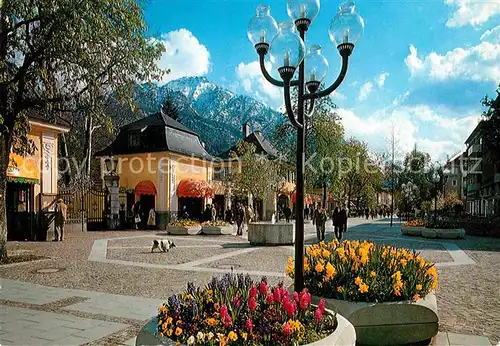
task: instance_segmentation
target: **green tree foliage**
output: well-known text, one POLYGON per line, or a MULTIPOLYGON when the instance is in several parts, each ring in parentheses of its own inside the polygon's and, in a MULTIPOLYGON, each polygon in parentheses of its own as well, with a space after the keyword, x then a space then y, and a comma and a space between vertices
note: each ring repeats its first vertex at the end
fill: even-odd
POLYGON ((420 208, 422 202, 430 199, 433 197, 434 185, 431 181, 432 171, 429 171, 431 160, 429 153, 418 151, 416 147, 414 150, 406 154, 403 165, 403 171, 399 173, 398 182, 398 188, 401 188, 402 184, 410 182, 416 186, 419 192, 415 199, 413 204, 416 208, 420 208))
MULTIPOLYGON (((85 138, 83 142, 87 150, 86 171, 90 171, 91 144, 92 132, 99 126, 110 127, 109 119, 104 112, 104 101, 111 93, 121 102, 134 107, 131 95, 136 82, 158 79, 162 72, 157 65, 157 61, 164 49, 161 43, 144 38, 147 30, 143 17, 143 11, 140 5, 134 1, 110 0, 2 0, 0 10, 0 171, 0 194, 5 195, 6 187, 6 171, 11 150, 22 155, 31 149, 26 137, 28 130, 28 117, 32 112, 48 119, 64 118, 72 124, 74 115, 78 114, 85 119, 85 138)), ((0 257, 5 257, 6 219, 4 198, 0 198, 0 257)))
POLYGON ((173 101, 170 96, 167 96, 162 105, 161 106, 161 111, 166 115, 175 120, 179 121, 178 112, 177 108, 173 102, 173 101))
POLYGON ((483 112, 482 117, 484 135, 484 142, 489 153, 489 157, 487 159, 494 164, 500 163, 500 84, 496 91, 497 95, 495 99, 489 98, 487 95, 482 101, 483 106, 488 108, 483 112))
POLYGON ((266 199, 272 190, 276 195, 283 181, 286 165, 278 159, 271 159, 256 153, 256 148, 254 144, 240 140, 236 146, 236 151, 232 153, 233 158, 239 161, 238 170, 233 166, 231 179, 235 194, 244 195, 251 193, 253 197, 261 199, 266 199))

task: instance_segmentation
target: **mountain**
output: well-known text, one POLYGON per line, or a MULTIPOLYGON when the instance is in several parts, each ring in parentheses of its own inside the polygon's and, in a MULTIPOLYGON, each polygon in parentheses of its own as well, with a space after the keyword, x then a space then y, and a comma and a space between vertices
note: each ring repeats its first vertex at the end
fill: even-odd
POLYGON ((140 108, 147 113, 158 112, 163 101, 168 97, 172 100, 178 112, 178 120, 183 124, 199 134, 209 153, 216 155, 232 147, 243 135, 243 125, 248 121, 254 130, 260 129, 266 137, 271 136, 276 126, 282 119, 281 114, 250 97, 242 95, 237 95, 228 90, 209 81, 203 77, 184 77, 170 82, 162 86, 150 85, 141 85, 136 91, 136 101, 140 108))

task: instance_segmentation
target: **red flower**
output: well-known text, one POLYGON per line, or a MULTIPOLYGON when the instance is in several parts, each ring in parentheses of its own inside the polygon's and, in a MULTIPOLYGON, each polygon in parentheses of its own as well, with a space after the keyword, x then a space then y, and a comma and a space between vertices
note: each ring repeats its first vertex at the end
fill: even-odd
POLYGON ((227 328, 232 326, 232 320, 231 316, 228 316, 224 318, 225 327, 227 327, 227 328))
POLYGON ((220 313, 222 317, 222 318, 229 317, 228 311, 226 306, 224 305, 222 305, 220 309, 220 313))
POLYGON ((287 334, 287 336, 291 334, 291 328, 289 324, 287 322, 283 327, 283 331, 286 336, 287 334))
POLYGON ((257 297, 258 292, 257 291, 257 287, 254 285, 252 285, 251 289, 250 287, 249 296, 250 298, 254 298, 257 297))
POLYGON ((290 295, 289 291, 284 288, 282 288, 281 291, 281 295, 283 300, 289 300, 290 296, 290 295))
POLYGON ((323 313, 324 313, 326 304, 325 300, 322 298, 319 302, 318 307, 321 311, 323 313))
POLYGON ((284 300, 283 303, 283 307, 284 309, 287 313, 289 317, 292 317, 295 313, 296 309, 296 305, 292 302, 288 300, 284 300))
POLYGON ((251 319, 248 319, 245 324, 246 327, 249 332, 252 332, 253 330, 253 323, 251 319))
POLYGON ((250 298, 249 298, 248 302, 248 306, 250 311, 255 311, 256 307, 257 309, 257 304, 255 299, 256 298, 252 297, 250 298))
POLYGON ((315 312, 315 318, 317 321, 321 321, 323 317, 323 311, 318 307, 315 312))
POLYGON ((267 294, 267 285, 265 281, 261 281, 261 284, 260 282, 259 288, 261 295, 266 296, 267 294))
POLYGON ((275 287, 274 290, 273 294, 273 298, 275 303, 280 303, 281 301, 281 291, 279 287, 275 287))
POLYGON ((298 293, 294 291, 293 294, 293 300, 298 303, 299 301, 299 295, 298 293))
POLYGON ((299 305, 300 309, 305 310, 306 310, 309 305, 311 301, 311 295, 305 290, 303 290, 299 295, 299 305))
POLYGON ((267 297, 267 299, 266 297, 268 303, 271 304, 273 304, 274 300, 273 294, 270 292, 268 292, 267 297))

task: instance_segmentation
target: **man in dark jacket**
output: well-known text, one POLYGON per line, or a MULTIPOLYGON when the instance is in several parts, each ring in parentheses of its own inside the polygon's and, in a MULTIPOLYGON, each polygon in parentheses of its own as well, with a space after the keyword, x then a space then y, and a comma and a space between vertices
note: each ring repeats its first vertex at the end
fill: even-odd
POLYGON ((332 214, 332 224, 334 228, 334 233, 336 238, 340 241, 341 239, 341 234, 340 230, 341 226, 340 211, 340 209, 339 205, 337 205, 334 210, 332 214))
POLYGON ((238 206, 236 212, 237 233, 237 235, 242 235, 243 227, 243 223, 245 219, 245 209, 242 204, 238 204, 238 206))
MULTIPOLYGON (((341 232, 345 232, 347 231, 347 226, 348 214, 345 205, 342 205, 340 210, 339 217, 341 223, 340 226, 341 232)), ((340 234, 340 238, 342 237, 342 233, 340 234)))
POLYGON ((287 223, 290 222, 291 210, 288 206, 285 206, 283 210, 284 215, 287 223))

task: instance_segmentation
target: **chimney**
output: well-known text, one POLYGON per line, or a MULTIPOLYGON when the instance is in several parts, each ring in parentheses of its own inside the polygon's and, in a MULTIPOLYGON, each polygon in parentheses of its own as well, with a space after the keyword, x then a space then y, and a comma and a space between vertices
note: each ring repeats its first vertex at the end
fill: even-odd
POLYGON ((244 123, 243 128, 243 138, 245 138, 249 136, 250 134, 250 125, 248 121, 244 123))

